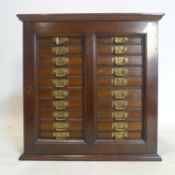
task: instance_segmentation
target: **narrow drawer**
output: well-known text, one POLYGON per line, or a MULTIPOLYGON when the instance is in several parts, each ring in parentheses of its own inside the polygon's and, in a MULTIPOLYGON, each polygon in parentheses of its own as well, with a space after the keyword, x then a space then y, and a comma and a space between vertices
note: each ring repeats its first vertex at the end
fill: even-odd
POLYGON ((142 112, 140 111, 120 111, 104 110, 98 110, 97 114, 98 120, 102 121, 100 120, 119 121, 141 121, 142 119, 142 112))
POLYGON ((97 64, 99 65, 108 66, 114 66, 112 65, 116 66, 133 65, 138 65, 136 66, 142 65, 142 57, 140 56, 119 56, 103 55, 99 55, 97 60, 97 64))
POLYGON ((115 131, 119 132, 126 131, 141 131, 142 129, 142 123, 140 122, 109 122, 105 121, 107 122, 98 122, 97 125, 97 130, 100 131, 115 131))
POLYGON ((62 78, 61 80, 61 78, 55 79, 40 79, 39 82, 39 86, 42 87, 49 87, 64 88, 81 87, 82 85, 82 77, 78 77, 80 78, 66 79, 62 78))
POLYGON ((81 131, 82 129, 82 122, 70 122, 59 121, 55 122, 41 122, 40 125, 40 130, 43 131, 45 130, 50 131, 60 131, 58 132, 63 131, 81 131))
POLYGON ((113 77, 109 78, 99 78, 97 81, 98 86, 103 87, 140 87, 141 89, 142 83, 142 79, 140 78, 124 78, 126 77, 120 78, 121 77, 117 78, 112 78, 113 77))
POLYGON ((98 132, 97 134, 97 138, 100 139, 110 139, 114 140, 123 139, 141 139, 142 137, 142 136, 141 132, 98 132))
POLYGON ((114 67, 110 68, 111 67, 100 67, 98 68, 97 69, 97 75, 100 76, 112 76, 117 77, 132 76, 141 76, 142 74, 142 72, 141 67, 134 67, 130 68, 126 67, 122 67, 118 68, 114 67))
POLYGON ((103 100, 99 99, 97 103, 97 106, 100 108, 113 108, 115 110, 124 110, 129 109, 127 110, 132 109, 140 109, 142 108, 142 104, 141 100, 103 100))
POLYGON ((112 89, 98 88, 97 93, 97 97, 100 98, 106 98, 121 99, 127 99, 134 98, 141 99, 142 94, 142 90, 140 89, 121 89, 117 88, 117 89, 114 88, 112 89))
POLYGON ((83 133, 79 132, 40 132, 40 138, 51 139, 60 140, 75 139, 83 139, 83 133))
POLYGON ((115 55, 126 54, 140 54, 142 53, 142 49, 141 45, 98 45, 98 54, 111 54, 111 53, 115 55))
POLYGON ((82 98, 82 91, 78 89, 76 90, 68 90, 60 89, 62 90, 58 89, 41 89, 40 88, 39 93, 40 98, 52 98, 59 99, 74 98, 82 98))

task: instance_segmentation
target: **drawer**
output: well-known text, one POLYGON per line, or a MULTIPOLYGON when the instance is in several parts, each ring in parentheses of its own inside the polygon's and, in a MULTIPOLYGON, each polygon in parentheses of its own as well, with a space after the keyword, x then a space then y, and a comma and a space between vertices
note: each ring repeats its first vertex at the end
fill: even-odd
POLYGON ((42 55, 47 55, 51 57, 52 56, 65 55, 78 54, 78 55, 82 53, 82 49, 81 46, 76 46, 77 45, 73 46, 56 46, 50 47, 52 46, 48 47, 50 46, 42 47, 40 46, 38 49, 39 57, 44 56, 42 55))
POLYGON ((82 60, 81 56, 71 56, 67 57, 61 56, 56 56, 52 58, 47 56, 42 56, 44 57, 40 57, 39 62, 39 64, 44 65, 48 65, 63 66, 78 66, 82 64, 82 60))
POLYGON ((119 139, 141 139, 142 137, 142 136, 141 132, 100 132, 98 133, 97 134, 97 138, 100 139, 110 139, 114 140, 119 139))
POLYGON ((39 74, 41 78, 44 77, 64 77, 77 75, 81 75, 82 73, 82 72, 81 68, 60 68, 54 67, 56 68, 48 67, 41 67, 39 71, 39 74))
POLYGON ((57 120, 55 121, 71 120, 80 119, 78 120, 82 119, 82 110, 71 111, 65 110, 67 111, 50 111, 40 110, 40 120, 46 120, 53 121, 57 120))
POLYGON ((142 80, 141 78, 137 78, 133 77, 135 78, 99 78, 97 81, 98 86, 105 87, 125 87, 123 86, 132 87, 141 87, 142 85, 142 80))
POLYGON ((51 87, 62 88, 79 87, 79 89, 82 85, 82 77, 77 78, 76 76, 76 78, 66 79, 42 79, 39 80, 39 86, 42 87, 51 87))
POLYGON ((97 125, 97 130, 100 131, 115 131, 119 132, 126 131, 141 131, 142 129, 142 123, 140 122, 109 122, 105 121, 107 122, 98 122, 97 125))
POLYGON ((48 109, 63 110, 71 108, 81 108, 82 106, 82 102, 79 100, 68 100, 70 101, 66 100, 68 101, 64 100, 58 100, 60 101, 56 100, 55 101, 53 100, 39 100, 39 107, 41 108, 48 109))
POLYGON ((127 43, 132 44, 141 44, 141 37, 133 36, 99 36, 97 39, 98 44, 120 44, 118 43, 123 44, 125 43, 129 44, 127 43))
POLYGON ((112 89, 98 88, 97 93, 97 97, 100 98, 110 98, 119 99, 134 98, 141 99, 142 94, 142 90, 140 89, 117 89, 119 88, 115 89, 112 89))
POLYGON ((82 122, 70 122, 58 121, 60 122, 56 121, 58 122, 41 122, 40 125, 40 130, 43 131, 45 130, 50 131, 60 131, 58 132, 63 131, 81 131, 82 129, 82 122))
POLYGON ((98 99, 97 106, 100 108, 113 108, 114 110, 118 110, 133 109, 141 109, 142 105, 142 104, 141 100, 112 100, 114 101, 106 100, 98 99))
POLYGON ((58 46, 58 45, 67 46, 74 44, 75 45, 80 45, 82 43, 82 39, 80 37, 64 36, 59 37, 57 36, 40 36, 38 40, 38 45, 41 46, 49 45, 58 46))
POLYGON ((100 55, 99 57, 98 55, 97 63, 98 65, 109 66, 113 66, 113 65, 117 66, 132 65, 142 65, 142 57, 140 56, 128 56, 122 57, 124 56, 118 56, 104 55, 100 55))
POLYGON ((114 67, 110 68, 111 67, 98 67, 97 70, 97 75, 100 76, 113 76, 117 77, 132 76, 141 76, 142 72, 141 67, 122 67, 118 68, 114 67))
POLYGON ((114 46, 110 45, 98 45, 98 54, 112 54, 116 55, 121 54, 141 54, 142 52, 142 46, 140 45, 112 45, 114 46))
POLYGON ((142 112, 140 111, 120 111, 104 110, 100 110, 97 112, 97 116, 98 120, 115 121, 141 121, 142 119, 141 120, 142 116, 142 112))
POLYGON ((65 139, 63 140, 70 139, 82 139, 83 137, 83 133, 79 132, 40 132, 40 138, 51 139, 61 140, 65 139))
POLYGON ((40 98, 53 98, 58 99, 73 98, 81 98, 82 96, 82 91, 78 89, 76 90, 71 90, 55 89, 41 89, 40 88, 39 93, 40 98))

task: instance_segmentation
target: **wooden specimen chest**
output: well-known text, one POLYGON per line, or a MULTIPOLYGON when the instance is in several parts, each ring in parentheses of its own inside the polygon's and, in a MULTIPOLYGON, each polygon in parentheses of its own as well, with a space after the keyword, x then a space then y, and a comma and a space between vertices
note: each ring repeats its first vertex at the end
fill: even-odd
POLYGON ((157 153, 157 85, 158 75, 157 57, 158 53, 157 42, 157 25, 158 21, 164 15, 160 14, 64 14, 51 14, 49 15, 17 15, 23 21, 24 79, 24 152, 19 159, 24 160, 161 160, 157 153))

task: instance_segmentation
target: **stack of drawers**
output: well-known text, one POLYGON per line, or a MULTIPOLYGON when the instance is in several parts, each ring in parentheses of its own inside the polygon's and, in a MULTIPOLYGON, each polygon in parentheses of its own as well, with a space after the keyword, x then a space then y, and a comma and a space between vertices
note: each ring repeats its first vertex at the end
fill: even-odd
POLYGON ((82 37, 78 36, 39 36, 38 41, 39 72, 39 132, 40 138, 44 138, 61 140, 66 139, 79 139, 83 138, 83 129, 82 124, 83 120, 82 116, 83 108, 82 102, 83 98, 83 86, 82 75, 83 71, 82 48, 83 48, 82 41, 82 37))
POLYGON ((97 84, 97 118, 96 122, 97 128, 97 137, 99 140, 103 140, 109 139, 113 140, 124 139, 138 139, 142 138, 142 71, 142 60, 143 55, 142 50, 142 37, 136 36, 112 36, 98 35, 97 40, 97 63, 96 74, 97 84))

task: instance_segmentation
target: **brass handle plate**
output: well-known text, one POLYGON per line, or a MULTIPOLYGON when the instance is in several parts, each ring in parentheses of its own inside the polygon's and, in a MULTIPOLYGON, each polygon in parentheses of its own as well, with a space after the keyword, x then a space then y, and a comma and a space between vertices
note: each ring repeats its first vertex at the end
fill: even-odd
POLYGON ((114 111, 116 112, 112 112, 112 118, 116 120, 126 120, 124 119, 128 118, 128 112, 122 112, 124 111, 120 112, 114 111))
POLYGON ((112 63, 115 65, 124 65, 128 63, 128 58, 126 57, 112 57, 112 63))
POLYGON ((124 43, 128 41, 128 37, 112 37, 112 41, 115 43, 124 43))
POLYGON ((128 132, 112 132, 112 138, 117 139, 121 139, 129 137, 128 136, 128 132))
POLYGON ((115 86, 123 86, 128 84, 128 80, 124 78, 116 78, 112 79, 112 85, 115 86))
POLYGON ((58 45, 61 44, 65 43, 69 41, 69 38, 65 37, 54 37, 52 40, 54 43, 58 45))
POLYGON ((63 99, 67 97, 68 97, 69 93, 67 90, 56 90, 52 92, 52 96, 57 99, 63 99))
POLYGON ((65 139, 69 137, 69 135, 70 137, 69 132, 54 132, 53 134, 53 138, 54 137, 57 139, 65 139))
POLYGON ((116 109, 114 110, 123 110, 127 108, 128 106, 128 101, 112 101, 112 107, 116 109))
POLYGON ((112 90, 112 97, 115 98, 123 99, 127 97, 128 95, 128 91, 126 90, 112 90))
POLYGON ((66 101, 54 101, 53 103, 53 107, 54 106, 56 110, 62 110, 66 109, 69 105, 70 104, 66 101))
POLYGON ((54 119, 59 121, 60 120, 66 120, 69 116, 69 112, 56 111, 54 112, 53 113, 53 117, 56 118, 54 119))
POLYGON ((69 123, 61 122, 55 122, 57 123, 53 123, 53 128, 57 131, 64 131, 68 129, 69 127, 69 123))
POLYGON ((69 80, 63 79, 56 79, 52 81, 55 87, 60 88, 67 86, 69 84, 69 80))
POLYGON ((69 52, 69 48, 67 47, 53 47, 52 50, 53 54, 58 55, 67 54, 69 52))
POLYGON ((112 74, 115 76, 126 76, 128 73, 128 69, 126 68, 112 68, 112 74))
POLYGON ((129 49, 125 46, 112 46, 111 50, 113 52, 111 53, 118 54, 123 54, 127 52, 128 50, 129 49))
POLYGON ((69 74, 69 69, 67 68, 55 68, 54 70, 53 68, 53 73, 54 73, 56 77, 63 77, 69 74))
POLYGON ((128 127, 128 123, 112 123, 112 129, 116 131, 126 131, 128 127))
POLYGON ((66 57, 53 57, 53 62, 54 62, 56 66, 61 66, 67 64, 69 61, 70 60, 66 57))

